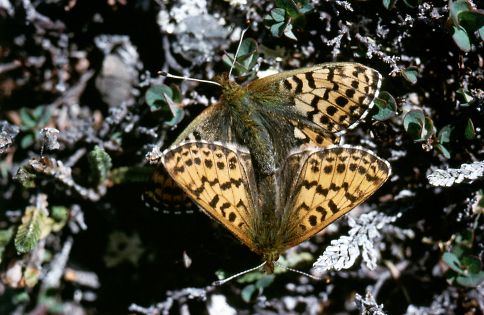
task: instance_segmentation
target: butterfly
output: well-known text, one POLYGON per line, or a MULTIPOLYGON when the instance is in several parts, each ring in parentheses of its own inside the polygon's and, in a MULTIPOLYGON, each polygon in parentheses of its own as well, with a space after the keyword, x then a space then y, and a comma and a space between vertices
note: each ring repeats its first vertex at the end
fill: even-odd
POLYGON ((391 172, 388 162, 363 148, 344 145, 333 145, 323 148, 304 146, 289 153, 282 165, 273 175, 257 179, 251 154, 247 149, 235 144, 201 141, 186 141, 169 148, 162 153, 161 161, 170 175, 192 200, 207 214, 225 227, 252 251, 262 256, 266 272, 272 272, 279 255, 288 249, 306 240, 367 199, 387 180, 391 172))

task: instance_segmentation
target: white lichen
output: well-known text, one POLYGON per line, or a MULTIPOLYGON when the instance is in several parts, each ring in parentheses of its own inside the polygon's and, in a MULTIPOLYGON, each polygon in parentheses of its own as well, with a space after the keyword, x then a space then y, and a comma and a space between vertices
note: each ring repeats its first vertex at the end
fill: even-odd
POLYGON ((375 269, 377 261, 380 255, 378 251, 375 247, 376 241, 381 238, 380 230, 391 226, 389 223, 395 222, 399 215, 393 216, 388 216, 378 212, 374 211, 362 215, 356 220, 348 216, 348 223, 351 228, 348 235, 343 236, 336 240, 331 241, 331 245, 326 248, 324 252, 313 265, 316 271, 338 270, 347 269, 354 265, 357 258, 361 256, 363 261, 370 270, 375 269))
POLYGON ((462 164, 460 168, 456 169, 452 168, 445 169, 436 169, 430 172, 427 176, 430 184, 434 186, 448 187, 463 182, 470 183, 477 179, 484 177, 484 161, 479 161, 469 164, 462 164))
POLYGON ((356 294, 355 298, 355 302, 358 309, 359 310, 361 315, 386 315, 386 314, 383 309, 383 305, 378 305, 374 298, 370 292, 367 292, 364 298, 362 295, 356 294))

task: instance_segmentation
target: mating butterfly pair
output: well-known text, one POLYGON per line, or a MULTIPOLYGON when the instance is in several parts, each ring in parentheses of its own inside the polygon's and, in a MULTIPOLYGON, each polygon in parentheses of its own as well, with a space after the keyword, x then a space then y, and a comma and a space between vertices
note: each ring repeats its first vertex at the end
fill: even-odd
POLYGON ((282 73, 256 80, 246 86, 241 86, 224 78, 219 79, 223 92, 220 102, 208 108, 193 121, 178 138, 172 147, 163 153, 161 160, 169 174, 182 190, 209 215, 222 224, 252 250, 261 255, 266 262, 266 270, 272 271, 274 262, 285 250, 302 242, 321 230, 326 226, 364 201, 386 181, 390 174, 390 164, 363 148, 338 145, 340 135, 354 127, 368 114, 379 91, 382 78, 377 71, 357 63, 329 63, 282 73))

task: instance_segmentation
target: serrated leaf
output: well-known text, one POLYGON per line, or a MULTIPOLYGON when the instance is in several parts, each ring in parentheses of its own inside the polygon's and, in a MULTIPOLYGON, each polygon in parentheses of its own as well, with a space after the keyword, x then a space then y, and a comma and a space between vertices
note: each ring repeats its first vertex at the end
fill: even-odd
POLYGON ((41 209, 29 205, 26 209, 16 235, 15 240, 15 246, 18 252, 23 253, 27 253, 31 251, 37 244, 40 238, 42 225, 46 217, 45 212, 41 209))
POLYGON ((414 67, 410 67, 405 69, 401 72, 404 78, 411 83, 414 84, 417 82, 417 78, 418 72, 416 68, 414 67))
POLYGON ((89 153, 88 157, 91 173, 91 177, 93 181, 96 186, 102 184, 107 178, 112 166, 112 162, 111 158, 107 152, 103 149, 97 146, 89 153))
POLYGON ((453 26, 453 32, 452 37, 457 46, 463 51, 468 53, 471 49, 471 45, 470 40, 465 29, 463 27, 459 26, 453 26))
POLYGON ((373 116, 374 119, 381 121, 387 120, 391 118, 396 116, 396 108, 397 110, 396 102, 392 95, 385 91, 382 91, 379 95, 375 100, 375 104, 378 108, 378 112, 374 115, 373 116))

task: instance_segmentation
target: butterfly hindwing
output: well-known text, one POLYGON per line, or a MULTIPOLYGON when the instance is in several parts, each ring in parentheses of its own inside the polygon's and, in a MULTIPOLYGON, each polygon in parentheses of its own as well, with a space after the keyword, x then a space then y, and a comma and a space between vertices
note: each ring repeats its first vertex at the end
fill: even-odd
MULTIPOLYGON (((283 93, 287 91, 294 97, 294 104, 298 113, 330 133, 341 134, 346 130, 354 127, 366 116, 373 105, 373 101, 378 95, 381 84, 381 76, 376 70, 357 63, 346 63, 327 63, 280 73, 257 80, 249 84, 249 88, 262 90, 268 85, 273 84, 275 89, 283 93)), ((292 123, 303 133, 310 128, 306 127, 300 128, 298 120, 292 123)), ((315 136, 307 132, 307 136, 313 144, 318 144, 315 136)))
POLYGON ((197 208, 185 193, 167 173, 164 167, 160 166, 153 171, 151 176, 150 189, 144 192, 143 199, 148 206, 164 213, 169 214, 191 213, 197 208))
MULTIPOLYGON (((287 198, 286 206, 284 211, 288 228, 285 234, 287 238, 284 242, 288 249, 307 239, 364 201, 376 191, 390 176, 391 171, 389 163, 366 150, 361 148, 348 146, 335 146, 324 149, 307 149, 290 154, 282 171, 285 174, 296 174, 292 182, 279 184, 286 187, 286 193, 291 195, 287 198)), ((285 175, 280 178, 285 181, 290 180, 290 175, 285 175)))
POLYGON ((253 173, 249 152, 233 145, 220 145, 216 143, 209 143, 202 141, 188 141, 166 150, 163 154, 162 162, 170 175, 185 192, 208 214, 223 225, 250 248, 255 249, 249 238, 247 230, 251 225, 251 214, 254 210, 254 206, 252 194, 255 188, 253 173))

